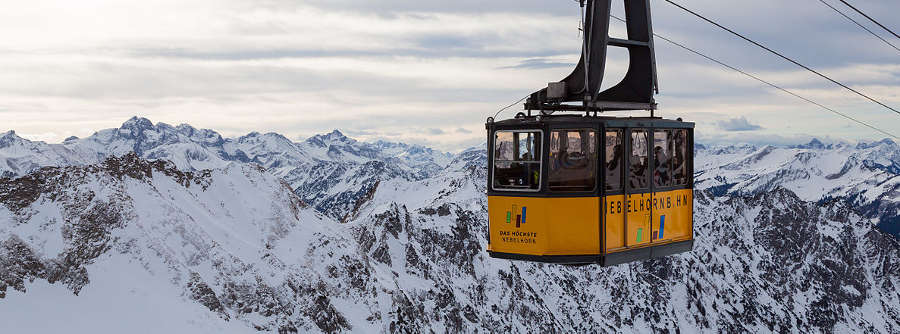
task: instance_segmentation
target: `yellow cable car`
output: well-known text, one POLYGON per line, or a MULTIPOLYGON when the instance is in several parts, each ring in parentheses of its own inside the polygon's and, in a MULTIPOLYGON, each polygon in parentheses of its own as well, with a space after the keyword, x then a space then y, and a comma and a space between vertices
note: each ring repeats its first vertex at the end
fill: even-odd
POLYGON ((567 264, 585 264, 596 263, 606 266, 671 255, 693 250, 693 123, 655 117, 656 103, 653 95, 658 92, 655 55, 653 45, 649 0, 624 0, 628 40, 608 37, 611 0, 580 0, 584 13, 584 42, 581 60, 573 73, 563 80, 532 94, 525 103, 525 110, 512 119, 495 122, 493 118, 488 118, 488 160, 489 254, 496 258, 567 264), (628 49, 630 64, 625 77, 617 84, 600 92, 608 46, 621 47, 628 49), (647 110, 650 117, 605 117, 605 111, 647 110))
POLYGON ((693 230, 692 153, 693 123, 655 118, 626 118, 571 116, 521 116, 514 119, 490 123, 488 200, 490 233, 488 252, 496 258, 570 264, 598 263, 607 266, 644 259, 666 256, 692 250, 693 244, 693 230))

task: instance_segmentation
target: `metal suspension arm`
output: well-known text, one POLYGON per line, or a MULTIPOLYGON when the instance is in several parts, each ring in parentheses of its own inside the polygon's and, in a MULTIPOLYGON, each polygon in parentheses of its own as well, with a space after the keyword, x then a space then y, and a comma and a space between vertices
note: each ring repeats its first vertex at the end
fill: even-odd
POLYGON ((651 17, 649 0, 624 0, 628 39, 609 38, 610 9, 612 0, 582 0, 586 5, 584 21, 584 42, 581 58, 573 73, 561 81, 550 83, 548 87, 532 94, 526 102, 525 108, 529 110, 557 111, 656 110, 656 104, 653 97, 658 89, 651 17), (609 46, 628 48, 629 54, 629 67, 623 80, 607 90, 600 92, 606 67, 607 50, 609 46), (574 102, 579 104, 567 104, 574 102))

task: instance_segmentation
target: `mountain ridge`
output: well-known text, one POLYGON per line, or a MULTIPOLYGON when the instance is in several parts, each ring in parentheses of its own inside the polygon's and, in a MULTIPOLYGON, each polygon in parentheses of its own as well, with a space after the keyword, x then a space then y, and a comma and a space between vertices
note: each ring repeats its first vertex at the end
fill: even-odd
MULTIPOLYGON (((276 134, 249 134, 239 146, 222 145, 235 160, 210 163, 208 169, 195 168, 220 156, 210 151, 190 152, 204 147, 201 143, 173 143, 150 129, 142 129, 150 143, 169 142, 143 151, 103 157, 99 162, 33 168, 28 174, 0 177, 0 332, 120 331, 138 321, 149 330, 213 333, 380 332, 789 332, 900 332, 900 243, 880 228, 894 211, 898 178, 892 167, 897 161, 892 141, 864 147, 841 145, 808 148, 764 146, 698 147, 696 158, 695 249, 691 253, 608 268, 559 266, 492 259, 487 254, 487 151, 482 148, 467 149, 440 164, 415 166, 397 155, 401 147, 353 144, 339 137, 311 150, 280 150, 288 144, 276 134), (61 300, 85 301, 78 311, 81 322, 64 322, 73 309, 61 300), (193 159, 189 169, 168 157, 193 159), (175 312, 145 312, 158 306, 175 312), (122 305, 112 310, 105 303, 122 305)), ((91 151, 40 145, 31 164, 54 163, 55 154, 91 151)), ((218 146, 216 137, 163 125, 179 133, 218 146)), ((137 141, 118 141, 114 148, 132 147, 137 141)), ((11 151, 0 150, 0 157, 12 156, 11 151)))

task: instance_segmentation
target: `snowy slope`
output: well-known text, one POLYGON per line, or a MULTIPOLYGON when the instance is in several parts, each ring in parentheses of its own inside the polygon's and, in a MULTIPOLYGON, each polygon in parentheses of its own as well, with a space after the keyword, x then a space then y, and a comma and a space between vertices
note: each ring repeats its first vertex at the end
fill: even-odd
MULTIPOLYGON (((698 154, 698 190, 696 194, 696 248, 689 254, 609 268, 553 266, 491 259, 486 254, 485 150, 471 149, 442 161, 439 172, 417 174, 392 145, 359 143, 332 132, 297 144, 275 134, 252 134, 221 145, 221 152, 206 157, 238 156, 211 170, 196 170, 131 154, 84 166, 40 169, 19 178, 0 178, 0 292, 0 332, 39 333, 63 329, 115 333, 135 322, 150 332, 604 332, 627 333, 666 332, 900 332, 900 243, 876 227, 880 216, 868 219, 852 195, 835 198, 810 196, 821 174, 830 175, 857 159, 843 176, 848 183, 860 180, 850 191, 868 186, 858 173, 887 178, 897 159, 876 160, 893 152, 886 142, 847 147, 803 147, 770 149, 742 146, 703 148, 698 154), (279 169, 279 164, 311 163, 308 171, 279 169), (776 176, 754 179, 753 171, 776 176)), ((167 146, 146 146, 145 153, 167 146)))
POLYGON ((696 189, 711 190, 714 195, 730 194, 747 195, 763 194, 778 188, 788 189, 805 201, 822 202, 837 199, 846 201, 865 217, 873 218, 886 230, 900 237, 900 145, 888 139, 879 142, 863 143, 857 145, 841 144, 825 145, 815 139, 808 144, 788 148, 768 146, 758 148, 748 145, 704 148, 697 151, 696 178, 696 189))
MULTIPOLYGON (((241 295, 256 286, 288 275, 279 259, 270 258, 273 247, 287 241, 288 247, 336 224, 309 209, 278 179, 253 166, 232 164, 222 169, 198 173, 182 172, 167 164, 146 162, 133 154, 106 160, 103 164, 84 167, 48 168, 16 180, 5 179, 0 186, 0 197, 4 205, 0 213, 0 264, 0 296, 9 289, 16 290, 0 307, 18 310, 0 313, 5 317, 36 310, 11 303, 31 296, 20 292, 36 290, 36 295, 74 305, 96 306, 100 309, 83 312, 87 317, 104 316, 102 327, 111 331, 128 325, 144 311, 160 308, 137 323, 147 323, 176 314, 174 323, 148 327, 186 332, 195 330, 215 333, 224 328, 237 328, 246 333, 249 328, 272 326, 266 318, 252 313, 270 305, 245 304, 241 295), (226 279, 231 283, 228 288, 234 301, 210 302, 208 284, 226 279), (78 300, 63 297, 58 288, 40 282, 49 282, 69 288, 67 293, 85 297, 78 300), (114 311, 107 303, 122 303, 124 308, 105 316, 100 311, 114 311)), ((19 330, 33 329, 37 332, 66 325, 64 321, 22 326, 19 330)), ((88 320, 78 320, 86 328, 92 328, 88 320)), ((6 318, 3 326, 12 326, 11 318, 6 318)), ((302 257, 293 256, 291 260, 303 262, 302 257)), ((66 312, 57 307, 50 312, 66 312)))

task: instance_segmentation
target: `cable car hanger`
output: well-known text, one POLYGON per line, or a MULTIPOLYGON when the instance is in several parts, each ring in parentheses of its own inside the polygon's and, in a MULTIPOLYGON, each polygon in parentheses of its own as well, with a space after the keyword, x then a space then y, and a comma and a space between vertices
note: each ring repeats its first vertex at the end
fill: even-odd
POLYGON ((611 0, 581 0, 584 37, 581 58, 574 71, 561 81, 552 83, 524 99, 526 112, 520 112, 512 119, 496 121, 491 117, 486 122, 488 160, 487 187, 488 207, 488 252, 492 258, 574 265, 593 264, 609 266, 689 252, 693 249, 693 123, 654 117, 653 113, 657 107, 654 97, 658 90, 649 5, 649 0, 623 0, 627 17, 627 39, 611 38, 609 34, 611 0), (628 48, 630 61, 625 77, 611 88, 601 91, 608 46, 628 48), (595 117, 602 112, 620 110, 650 110, 650 117, 595 117), (557 112, 585 112, 589 118, 572 115, 550 115, 557 112))
POLYGON ((627 110, 648 110, 652 114, 658 108, 653 95, 658 93, 658 85, 649 0, 628 0, 624 1, 628 39, 613 38, 609 36, 611 0, 580 0, 583 19, 583 50, 578 64, 573 72, 562 81, 549 83, 547 87, 530 95, 526 100, 525 107, 528 111, 537 110, 546 115, 560 111, 597 112, 627 110), (629 52, 630 65, 624 78, 617 84, 601 92, 600 90, 605 71, 608 46, 627 48, 629 52))

